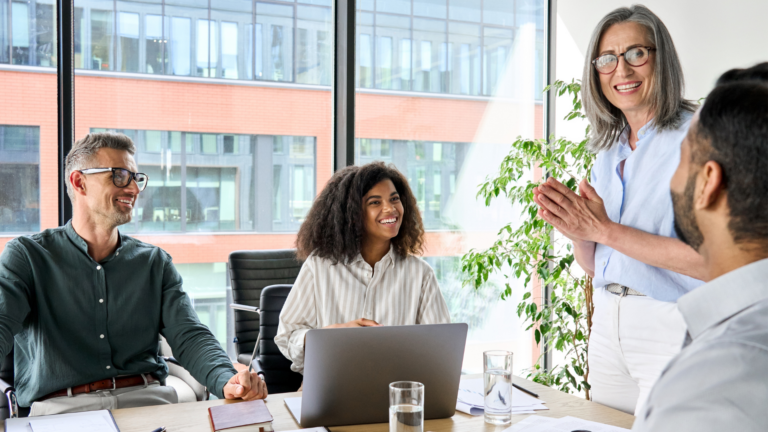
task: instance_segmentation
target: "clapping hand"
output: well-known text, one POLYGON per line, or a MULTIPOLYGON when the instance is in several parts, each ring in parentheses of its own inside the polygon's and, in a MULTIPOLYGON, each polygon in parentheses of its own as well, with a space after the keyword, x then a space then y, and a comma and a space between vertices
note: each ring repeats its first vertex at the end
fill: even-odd
POLYGON ((550 178, 533 190, 535 203, 539 206, 538 215, 566 237, 575 242, 580 241, 588 241, 601 243, 612 223, 606 212, 603 201, 586 179, 579 183, 579 195, 554 178, 550 178))

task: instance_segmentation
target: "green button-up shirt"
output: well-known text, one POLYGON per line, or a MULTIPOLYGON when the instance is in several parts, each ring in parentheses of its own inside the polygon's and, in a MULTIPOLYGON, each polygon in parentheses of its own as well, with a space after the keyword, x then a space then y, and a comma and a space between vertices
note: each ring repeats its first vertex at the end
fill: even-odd
POLYGON ((168 374, 168 367, 158 355, 158 333, 166 338, 178 360, 198 381, 205 384, 212 393, 220 397, 225 384, 236 372, 227 356, 208 328, 199 321, 189 298, 182 288, 182 279, 164 250, 121 234, 117 250, 100 262, 96 262, 88 255, 86 242, 77 234, 69 222, 66 226, 47 230, 31 236, 20 237, 8 242, 0 258, 0 356, 6 356, 14 345, 15 383, 19 405, 28 406, 42 396, 61 389, 117 376, 150 373, 162 381, 168 374))

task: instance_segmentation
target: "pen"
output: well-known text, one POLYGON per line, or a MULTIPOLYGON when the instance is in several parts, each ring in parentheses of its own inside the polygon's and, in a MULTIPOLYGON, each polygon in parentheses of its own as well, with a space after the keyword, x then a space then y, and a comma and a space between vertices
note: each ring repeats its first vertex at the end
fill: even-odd
POLYGON ((153 432, 166 432, 166 428, 165 427, 161 427, 159 428, 158 428, 152 431, 153 432))
POLYGON ((537 398, 539 397, 539 395, 533 392, 518 385, 513 383, 512 385, 516 388, 528 394, 537 398))

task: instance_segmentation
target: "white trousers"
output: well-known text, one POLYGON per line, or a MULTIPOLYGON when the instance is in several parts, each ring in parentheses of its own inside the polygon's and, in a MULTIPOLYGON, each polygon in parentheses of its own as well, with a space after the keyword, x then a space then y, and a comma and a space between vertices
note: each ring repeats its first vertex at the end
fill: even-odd
POLYGON ((662 302, 645 296, 621 296, 613 294, 602 288, 596 288, 593 297, 595 307, 588 354, 590 372, 589 379, 593 401, 632 414, 639 412, 645 403, 652 387, 669 361, 681 350, 686 331, 686 325, 675 303, 662 302))
POLYGON ((72 396, 64 396, 36 402, 31 405, 30 416, 37 416, 100 410, 107 410, 177 403, 178 399, 177 394, 173 387, 160 385, 160 383, 156 382, 145 386, 130 387, 113 390, 106 390, 80 394, 72 396))

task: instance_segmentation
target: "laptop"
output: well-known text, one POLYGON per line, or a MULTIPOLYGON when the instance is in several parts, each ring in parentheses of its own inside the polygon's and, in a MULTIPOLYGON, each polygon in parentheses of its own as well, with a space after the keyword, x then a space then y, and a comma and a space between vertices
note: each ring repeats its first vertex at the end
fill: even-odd
POLYGON ((416 381, 424 384, 424 419, 446 418, 454 416, 468 327, 465 323, 453 324, 442 324, 310 330, 306 335, 304 379, 300 419, 301 427, 334 426, 358 424, 387 423, 389 406, 389 384, 396 381, 416 381))

